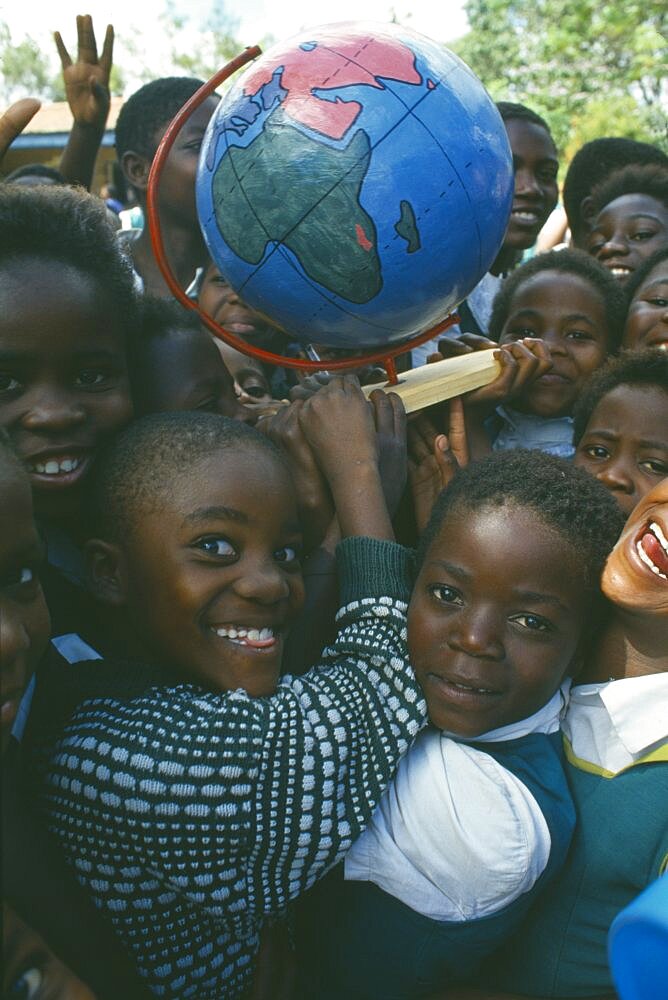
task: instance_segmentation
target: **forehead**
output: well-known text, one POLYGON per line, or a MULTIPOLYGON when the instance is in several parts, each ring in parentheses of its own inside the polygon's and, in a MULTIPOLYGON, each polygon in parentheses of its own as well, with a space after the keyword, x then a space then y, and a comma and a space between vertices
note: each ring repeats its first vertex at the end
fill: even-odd
MULTIPOLYGON (((190 114, 178 134, 181 140, 195 137, 204 133, 209 121, 219 102, 219 98, 212 95, 205 100, 200 107, 190 114)), ((173 118, 162 123, 156 130, 154 134, 154 145, 156 150, 173 118)), ((172 117, 176 117, 177 111, 172 117)))
POLYGON ((602 209, 595 221, 595 228, 626 222, 632 222, 638 217, 652 218, 664 225, 668 225, 668 207, 662 201, 647 194, 635 193, 623 195, 617 198, 602 209))
POLYGON ((597 429, 614 431, 622 436, 662 443, 668 449, 668 391, 657 385, 643 385, 624 384, 617 386, 602 397, 594 409, 587 426, 588 432, 597 429))
POLYGON ((668 257, 656 265, 647 275, 636 291, 633 302, 649 290, 656 286, 668 284, 668 257))
POLYGON ((532 159, 541 160, 546 159, 557 160, 556 147, 549 135, 543 127, 531 122, 521 119, 511 119, 505 122, 505 126, 512 152, 514 156, 519 156, 525 159, 532 159))
POLYGON ((579 275, 556 270, 545 270, 533 275, 519 285, 512 297, 510 307, 511 311, 527 307, 537 308, 544 307, 556 308, 565 314, 580 312, 604 316, 605 308, 602 293, 585 278, 579 275))

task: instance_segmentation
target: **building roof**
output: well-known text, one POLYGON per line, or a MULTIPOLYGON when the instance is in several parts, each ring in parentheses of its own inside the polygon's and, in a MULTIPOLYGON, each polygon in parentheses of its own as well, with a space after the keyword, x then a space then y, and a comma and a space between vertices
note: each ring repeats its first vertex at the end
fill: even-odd
MULTIPOLYGON (((13 148, 20 149, 54 147, 64 147, 72 124, 72 116, 67 102, 51 102, 42 104, 40 109, 21 134, 12 143, 13 148)), ((102 142, 102 146, 114 146, 114 130, 117 118, 124 101, 121 97, 111 97, 109 116, 102 142)))

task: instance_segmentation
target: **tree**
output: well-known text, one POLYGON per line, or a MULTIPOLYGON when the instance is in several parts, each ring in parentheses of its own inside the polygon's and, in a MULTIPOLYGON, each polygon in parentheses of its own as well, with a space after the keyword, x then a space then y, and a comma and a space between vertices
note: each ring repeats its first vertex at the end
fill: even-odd
POLYGON ((0 96, 3 102, 9 103, 15 99, 27 96, 51 99, 52 93, 52 73, 49 61, 42 53, 37 43, 29 36, 17 44, 13 42, 9 26, 4 22, 0 22, 0 61, 2 65, 2 76, 0 80, 0 96))
POLYGON ((665 69, 665 36, 668 25, 668 8, 663 0, 608 2, 601 0, 472 0, 465 5, 471 31, 452 46, 480 77, 494 98, 525 102, 548 119, 558 146, 565 151, 575 134, 585 140, 604 134, 616 134, 668 145, 667 89, 665 69))

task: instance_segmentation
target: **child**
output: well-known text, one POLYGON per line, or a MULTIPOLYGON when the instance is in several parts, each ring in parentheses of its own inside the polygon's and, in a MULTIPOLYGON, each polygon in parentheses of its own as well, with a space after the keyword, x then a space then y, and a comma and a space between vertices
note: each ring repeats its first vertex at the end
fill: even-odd
POLYGON ((655 349, 646 349, 623 354, 609 361, 592 376, 576 406, 574 417, 573 442, 576 449, 575 463, 597 477, 612 493, 627 516, 647 492, 668 475, 668 353, 655 349))
POLYGON ((148 413, 171 410, 199 410, 217 413, 236 419, 252 422, 252 414, 239 403, 232 378, 210 336, 202 327, 197 317, 175 302, 147 297, 142 304, 140 331, 129 345, 129 363, 133 397, 138 415, 148 413))
MULTIPOLYGON (((130 658, 75 665, 38 683, 31 726, 42 801, 50 827, 100 909, 107 913, 154 994, 202 999, 240 996, 249 988, 261 926, 340 859, 364 825, 396 765, 424 720, 426 709, 401 650, 407 591, 407 563, 403 550, 385 541, 348 539, 340 550, 343 597, 339 636, 319 670, 301 678, 279 677, 286 630, 302 605, 301 543, 294 491, 283 457, 269 440, 245 424, 207 413, 168 413, 141 418, 118 438, 100 465, 92 496, 97 537, 88 543, 91 572, 99 597, 114 606, 130 658)), ((344 535, 359 532, 384 540, 392 537, 377 466, 376 436, 370 408, 349 378, 326 388, 311 413, 315 431, 324 427, 319 459, 326 470, 344 535)))
POLYGON ((221 357, 233 380, 235 393, 240 404, 251 408, 263 409, 269 405, 279 405, 279 401, 274 401, 271 390, 270 382, 260 361, 235 349, 219 338, 214 338, 215 345, 219 352, 221 357))
MULTIPOLYGON (((77 542, 81 528, 83 490, 95 454, 104 441, 133 417, 125 344, 135 333, 137 314, 131 272, 106 221, 104 206, 95 198, 76 190, 58 187, 25 190, 9 185, 0 188, 0 426, 4 426, 28 469, 36 512, 45 528, 49 562, 78 587, 83 582, 83 565, 77 542)), ((52 615, 58 616, 48 593, 52 615)))
MULTIPOLYGON (((207 124, 218 102, 218 98, 212 95, 192 114, 180 132, 164 166, 157 191, 165 250, 177 282, 186 290, 194 282, 198 268, 205 266, 208 256, 197 218, 195 202, 195 182, 199 152, 207 124)), ((160 142, 172 119, 204 83, 194 78, 170 77, 152 81, 142 87, 124 103, 116 123, 115 131, 117 160, 145 215, 149 172, 160 142)), ((140 288, 149 295, 171 298, 171 294, 154 257, 148 228, 146 224, 139 234, 134 232, 128 242, 140 288)))
POLYGON ((644 261, 629 280, 625 288, 629 303, 623 339, 623 346, 631 349, 647 347, 660 347, 668 350, 668 246, 660 250, 644 261))
POLYGON ((3 876, 3 997, 50 996, 75 1000, 93 1000, 90 990, 63 962, 77 970, 82 977, 100 989, 99 998, 144 996, 112 936, 33 817, 23 786, 19 748, 11 736, 21 697, 48 644, 49 617, 39 580, 45 550, 33 520, 29 479, 4 430, 0 432, 0 654, 3 806, 2 810, 3 876))
MULTIPOLYGON (((499 987, 530 997, 609 997, 614 994, 607 954, 608 932, 614 916, 654 879, 665 873, 668 856, 668 500, 668 479, 664 479, 645 495, 631 515, 603 573, 602 590, 614 609, 572 694, 563 725, 569 780, 579 816, 573 843, 565 868, 550 889, 537 901, 511 944, 507 944, 490 964, 492 981, 499 987)), ((655 997, 665 995, 665 983, 656 982, 655 997)), ((486 990, 484 1000, 498 996, 486 990)))
POLYGON ((610 496, 594 481, 559 458, 519 451, 492 456, 460 471, 438 500, 417 554, 418 573, 408 610, 408 653, 426 697, 432 727, 419 736, 361 837, 354 843, 345 860, 345 881, 317 888, 318 910, 309 910, 307 922, 312 934, 304 953, 311 956, 316 998, 410 998, 427 995, 471 974, 480 960, 512 932, 538 891, 543 889, 564 862, 575 819, 560 755, 559 718, 564 700, 559 686, 578 671, 603 609, 597 582, 605 560, 619 533, 623 518, 610 496))
MULTIPOLYGON (((517 447, 539 449, 564 457, 572 457, 572 414, 575 403, 589 377, 619 345, 624 315, 624 296, 618 284, 601 266, 579 251, 565 251, 542 254, 518 268, 505 282, 495 301, 490 326, 490 336, 503 347, 524 338, 539 338, 549 349, 553 366, 528 384, 497 409, 487 428, 493 450, 505 450, 517 447)), ((467 409, 467 428, 479 426, 494 399, 495 388, 493 384, 464 398, 467 409)))
POLYGON ((587 244, 588 252, 595 257, 621 282, 626 282, 641 263, 659 249, 668 245, 668 168, 654 165, 633 165, 614 173, 599 187, 592 192, 592 209, 595 214, 587 244))

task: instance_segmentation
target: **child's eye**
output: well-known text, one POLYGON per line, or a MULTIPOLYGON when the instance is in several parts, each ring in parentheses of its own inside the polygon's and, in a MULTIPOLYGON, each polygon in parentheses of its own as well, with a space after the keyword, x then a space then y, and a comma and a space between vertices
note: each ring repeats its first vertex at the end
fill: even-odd
POLYGON ((0 392, 4 392, 13 391, 20 387, 20 382, 8 372, 0 372, 0 392))
POLYGON ((590 254, 597 255, 604 246, 605 244, 605 239, 597 233, 596 235, 591 237, 589 243, 588 247, 588 251, 590 254))
POLYGON ((38 578, 36 569, 34 567, 24 566, 4 576, 0 581, 0 586, 5 593, 12 598, 18 600, 30 600, 36 595, 38 588, 38 578))
POLYGON ((274 552, 274 557, 278 563, 285 564, 289 564, 298 561, 299 557, 298 551, 294 547, 286 546, 274 552))
POLYGON ((211 556, 229 558, 237 555, 236 549, 227 539, 220 537, 201 538, 195 543, 197 548, 211 556))
POLYGON ((464 602, 461 593, 455 588, 441 584, 434 584, 429 587, 429 592, 439 603, 462 606, 464 602))
POLYGON ((668 463, 664 461, 656 459, 648 459, 640 462, 640 467, 648 471, 652 474, 662 477, 668 476, 668 463))
POLYGON ((610 457, 610 452, 604 446, 598 445, 591 445, 585 449, 585 454, 595 459, 604 460, 610 457))
POLYGON ((26 970, 12 982, 6 995, 8 1000, 36 1000, 40 993, 43 982, 43 975, 40 969, 36 967, 31 967, 26 970))
POLYGON ((637 232, 630 235, 630 240, 635 241, 645 241, 653 238, 657 233, 653 230, 642 230, 637 232))
POLYGON ((546 619, 540 616, 532 614, 520 614, 512 617, 509 620, 517 624, 522 628, 532 631, 538 631, 543 632, 550 631, 552 627, 551 623, 546 619))
POLYGON ((566 333, 566 338, 577 341, 589 341, 594 339, 591 333, 583 330, 571 330, 566 333))
POLYGON ((107 373, 103 372, 98 369, 86 369, 79 372, 75 380, 75 383, 80 386, 87 388, 100 386, 107 379, 107 373))
POLYGON ((219 413, 219 408, 218 399, 213 397, 204 401, 196 406, 195 409, 199 411, 213 413, 219 413))
POLYGON ((668 307, 668 299, 663 297, 654 297, 647 300, 650 304, 659 308, 664 308, 668 307))

